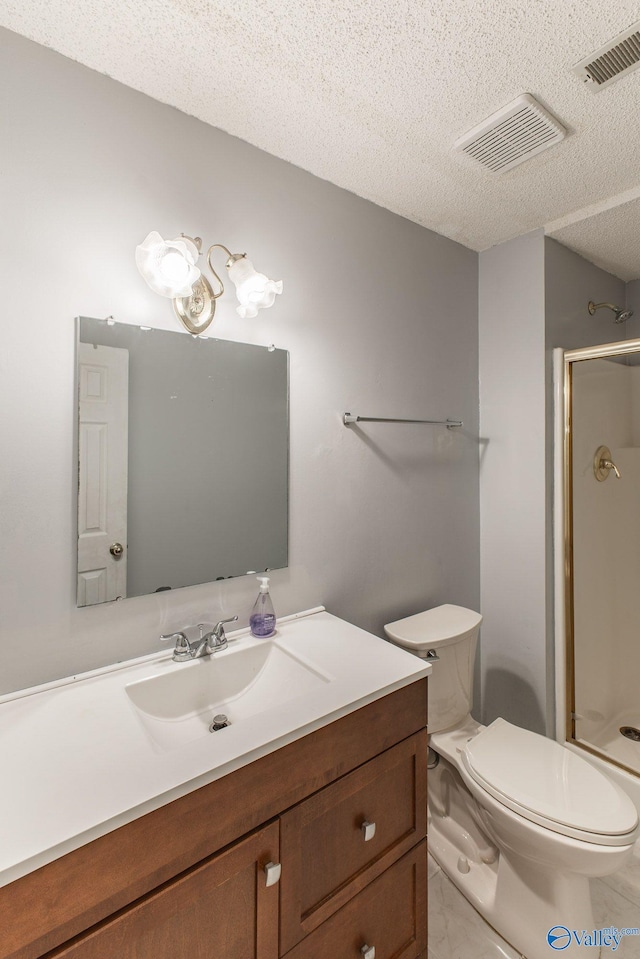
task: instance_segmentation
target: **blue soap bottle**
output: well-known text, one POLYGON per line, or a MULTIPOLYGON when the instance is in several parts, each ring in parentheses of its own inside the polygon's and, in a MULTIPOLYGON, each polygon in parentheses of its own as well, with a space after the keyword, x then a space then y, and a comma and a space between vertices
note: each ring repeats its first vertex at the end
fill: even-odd
POLYGON ((269 593, 269 577, 256 577, 260 583, 260 589, 255 603, 251 613, 249 623, 251 632, 255 637, 264 638, 272 636, 275 632, 276 622, 276 618, 273 605, 269 593))

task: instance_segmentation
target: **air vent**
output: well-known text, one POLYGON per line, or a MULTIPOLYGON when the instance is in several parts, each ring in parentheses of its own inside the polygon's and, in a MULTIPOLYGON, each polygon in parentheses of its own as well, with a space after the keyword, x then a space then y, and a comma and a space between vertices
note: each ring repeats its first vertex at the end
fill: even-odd
POLYGON ((593 92, 597 92, 623 76, 638 68, 640 64, 640 22, 637 22, 604 46, 581 61, 573 67, 572 71, 586 83, 593 92))
POLYGON ((523 94, 506 106, 496 112, 455 142, 455 149, 471 158, 493 173, 503 173, 554 145, 566 136, 566 129, 529 94, 523 94))

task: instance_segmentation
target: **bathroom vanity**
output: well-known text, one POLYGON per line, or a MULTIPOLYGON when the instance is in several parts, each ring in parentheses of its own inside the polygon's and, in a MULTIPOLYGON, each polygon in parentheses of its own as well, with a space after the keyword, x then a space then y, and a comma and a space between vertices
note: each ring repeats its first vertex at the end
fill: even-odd
MULTIPOLYGON (((94 746, 94 769, 86 756, 82 776, 93 781, 97 808, 108 776, 113 817, 83 828, 92 816, 85 801, 77 804, 78 833, 63 840, 74 792, 63 779, 41 784, 41 812, 61 811, 40 829, 39 851, 23 842, 23 858, 0 861, 0 959, 106 959, 115 955, 124 959, 276 959, 285 955, 294 959, 424 959, 426 943, 426 663, 321 611, 280 623, 275 647, 317 670, 323 681, 283 708, 276 705, 214 733, 191 734, 182 746, 168 745, 143 724, 130 695, 122 695, 127 719, 112 726, 117 740, 127 732, 131 739, 127 763, 111 766, 94 746), (174 787, 154 796, 149 770, 157 765, 167 785, 173 776, 174 787), (147 798, 123 811, 122 795, 142 797, 146 789, 147 798), (48 827, 50 846, 43 848, 48 827)), ((164 659, 113 670, 107 678, 122 690, 147 681, 146 709, 159 688, 165 695, 172 676, 189 675, 198 664, 175 665, 164 659)), ((3 822, 6 834, 29 825, 31 799, 3 822)), ((257 645, 242 632, 217 664, 224 673, 223 660, 257 645)), ((268 659, 251 681, 258 688, 271 667, 268 659)), ((92 677, 91 701, 100 712, 99 682, 92 677)), ((32 698, 30 713, 43 707, 32 698)))

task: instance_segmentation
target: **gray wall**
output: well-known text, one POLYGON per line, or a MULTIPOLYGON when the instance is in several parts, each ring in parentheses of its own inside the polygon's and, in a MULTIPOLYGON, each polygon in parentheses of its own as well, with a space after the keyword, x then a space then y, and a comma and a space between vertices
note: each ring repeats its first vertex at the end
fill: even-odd
POLYGON ((480 254, 479 313, 479 355, 481 415, 481 588, 483 621, 481 650, 483 722, 489 723, 498 716, 539 732, 544 731, 546 704, 544 592, 545 585, 544 390, 544 235, 536 231, 480 254))
POLYGON ((634 315, 630 320, 626 321, 627 334, 627 338, 640 338, 640 279, 626 283, 626 307, 634 310, 634 315))
POLYGON ((257 591, 253 578, 243 578, 85 609, 76 610, 73 526, 74 315, 82 314, 175 329, 171 306, 147 289, 134 266, 134 248, 152 228, 172 237, 184 230, 249 254, 258 269, 285 283, 277 304, 254 320, 239 320, 230 292, 219 303, 214 336, 286 348, 291 355, 290 567, 273 575, 272 598, 280 615, 322 603, 344 618, 380 634, 383 623, 443 601, 477 607, 479 600, 477 254, 17 36, 1 31, 0 82, 12 95, 3 99, 5 143, 12 143, 4 158, 2 256, 6 272, 0 377, 2 392, 2 570, 0 575, 2 690, 14 689, 156 650, 158 632, 236 613, 245 625, 257 591), (464 419, 464 431, 385 425, 346 429, 340 420, 343 410, 369 415, 464 419))
POLYGON ((586 308, 590 299, 596 302, 611 301, 623 306, 625 302, 625 282, 596 266, 550 237, 545 237, 545 312, 546 344, 549 361, 553 348, 575 349, 627 338, 627 324, 614 324, 614 314, 608 310, 598 310, 592 317, 586 308))

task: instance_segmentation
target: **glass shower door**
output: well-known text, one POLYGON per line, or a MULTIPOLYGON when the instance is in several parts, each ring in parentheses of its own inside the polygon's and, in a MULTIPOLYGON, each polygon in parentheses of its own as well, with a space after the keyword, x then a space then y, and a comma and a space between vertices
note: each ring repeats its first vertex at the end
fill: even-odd
POLYGON ((568 586, 568 706, 567 727, 570 740, 640 775, 640 341, 630 341, 566 354, 567 430, 567 466, 568 522, 566 550, 568 586))

